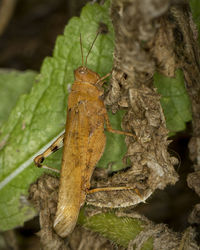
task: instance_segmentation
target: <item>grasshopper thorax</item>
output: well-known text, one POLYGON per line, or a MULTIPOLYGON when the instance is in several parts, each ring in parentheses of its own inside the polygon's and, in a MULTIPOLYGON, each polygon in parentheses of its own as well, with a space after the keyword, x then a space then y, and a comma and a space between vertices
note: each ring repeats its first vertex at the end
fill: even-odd
POLYGON ((74 71, 75 81, 84 82, 90 83, 93 84, 97 83, 99 81, 100 77, 97 73, 91 70, 86 67, 82 66, 81 66, 74 71))

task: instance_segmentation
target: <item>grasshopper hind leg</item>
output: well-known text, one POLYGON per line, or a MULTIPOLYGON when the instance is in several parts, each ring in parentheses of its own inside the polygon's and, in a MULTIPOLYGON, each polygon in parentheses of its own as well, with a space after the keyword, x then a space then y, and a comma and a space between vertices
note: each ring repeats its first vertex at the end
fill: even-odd
POLYGON ((63 146, 63 144, 65 133, 64 133, 56 139, 49 148, 46 149, 43 153, 39 155, 34 158, 34 162, 37 167, 51 170, 55 172, 59 173, 59 170, 56 169, 45 165, 42 165, 42 164, 45 159, 46 158, 50 155, 55 152, 63 146))

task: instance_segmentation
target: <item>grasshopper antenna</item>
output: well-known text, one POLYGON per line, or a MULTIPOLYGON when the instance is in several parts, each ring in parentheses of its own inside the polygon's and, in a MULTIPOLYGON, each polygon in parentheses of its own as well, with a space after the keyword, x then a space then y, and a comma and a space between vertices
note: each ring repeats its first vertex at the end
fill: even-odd
POLYGON ((83 56, 83 49, 82 45, 81 32, 80 35, 80 46, 81 50, 82 62, 82 67, 84 63, 83 56))
POLYGON ((87 63, 87 59, 90 53, 97 38, 100 32, 98 31, 96 35, 94 40, 93 41, 91 46, 86 57, 85 64, 86 67, 87 63))

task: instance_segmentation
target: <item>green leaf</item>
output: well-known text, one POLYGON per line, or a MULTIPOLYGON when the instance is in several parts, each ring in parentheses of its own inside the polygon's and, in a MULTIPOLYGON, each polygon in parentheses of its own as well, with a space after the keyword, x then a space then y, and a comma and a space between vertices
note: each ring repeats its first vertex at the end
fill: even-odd
MULTIPOLYGON (((23 225, 23 222, 33 217, 36 213, 27 200, 28 191, 29 185, 35 181, 45 170, 35 168, 33 164, 33 158, 46 148, 53 142, 64 129, 66 117, 67 98, 69 89, 74 80, 73 70, 81 65, 80 36, 81 32, 84 56, 85 57, 101 23, 107 24, 108 29, 108 33, 99 35, 89 56, 87 66, 98 73, 102 76, 111 71, 113 61, 114 35, 112 25, 109 16, 109 1, 106 1, 104 5, 92 4, 87 4, 83 9, 80 18, 75 17, 71 19, 66 27, 63 35, 58 37, 55 46, 53 57, 45 59, 38 77, 38 82, 34 84, 30 94, 22 96, 17 103, 8 120, 2 128, 0 138, 0 146, 1 146, 0 159, 0 230, 7 230, 17 226, 23 225)), ((58 153, 55 162, 57 166, 60 160, 57 159, 58 153)))
POLYGON ((185 88, 184 82, 184 78, 183 74, 181 70, 177 70, 175 78, 164 77, 166 76, 156 73, 154 76, 154 85, 157 89, 159 91, 157 92, 161 94, 161 103, 164 113, 166 121, 167 127, 169 129, 170 133, 173 133, 184 130, 186 127, 186 122, 188 122, 192 119, 191 108, 191 104, 185 88))
MULTIPOLYGON (((198 0, 190 0, 189 2, 192 13, 193 19, 196 25, 198 30, 198 35, 199 33, 200 34, 200 1, 198 0)), ((200 35, 199 34, 198 38, 199 42, 200 40, 200 35)))
POLYGON ((12 109, 16 104, 17 101, 21 94, 24 94, 29 92, 32 86, 36 76, 36 72, 32 71, 28 71, 22 72, 14 70, 0 70, 0 98, 1 102, 0 109, 0 128, 5 120, 6 121, 12 109))
MULTIPOLYGON (((127 247, 128 247, 129 242, 135 238, 141 231, 145 231, 145 230, 148 225, 146 222, 141 219, 132 218, 128 217, 119 217, 117 216, 113 213, 102 213, 91 216, 88 217, 84 215, 84 209, 81 209, 78 220, 78 224, 82 225, 87 228, 95 232, 97 232, 104 236, 110 240, 122 246, 127 247)), ((142 249, 153 249, 153 240, 151 239, 147 239, 147 240, 144 244, 142 249)))
MULTIPOLYGON (((126 167, 122 160, 127 150, 127 148, 125 142, 125 136, 123 135, 115 134, 105 131, 105 133, 107 137, 107 141, 104 153, 97 165, 98 167, 107 168, 109 167, 111 171, 117 171, 125 167, 126 167)), ((109 118, 111 122, 112 127, 118 130, 122 130, 121 126, 121 122, 124 114, 125 113, 122 109, 115 114, 115 116, 110 112, 108 112, 109 118)))

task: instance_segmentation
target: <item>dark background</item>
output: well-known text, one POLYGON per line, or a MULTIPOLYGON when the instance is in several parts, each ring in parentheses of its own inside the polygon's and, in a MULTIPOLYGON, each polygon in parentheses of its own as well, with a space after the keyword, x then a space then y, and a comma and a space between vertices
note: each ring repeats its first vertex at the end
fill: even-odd
MULTIPOLYGON (((13 68, 20 70, 32 69, 39 71, 41 65, 45 56, 51 56, 57 35, 62 34, 65 26, 70 18, 75 15, 79 16, 81 9, 87 1, 85 0, 75 1, 61 0, 17 0, 13 13, 10 18, 8 25, 4 28, 4 32, 0 37, 0 67, 13 68)), ((8 9, 2 14, 7 15, 8 9)), ((1 6, 6 0, 0 2, 1 6)))

